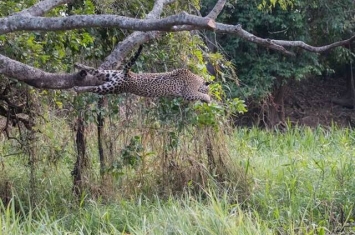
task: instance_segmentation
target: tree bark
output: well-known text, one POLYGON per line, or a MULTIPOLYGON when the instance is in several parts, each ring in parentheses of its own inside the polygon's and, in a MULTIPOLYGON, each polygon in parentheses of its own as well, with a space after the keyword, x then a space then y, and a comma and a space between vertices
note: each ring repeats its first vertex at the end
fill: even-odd
MULTIPOLYGON (((137 19, 123 16, 109 15, 75 15, 63 17, 37 17, 20 14, 13 15, 5 18, 0 18, 0 34, 5 34, 10 32, 23 31, 52 31, 77 29, 99 27, 111 27, 139 31, 152 31, 156 30, 163 31, 170 31, 174 26, 185 25, 192 25, 201 29, 215 29, 216 27, 214 20, 196 16, 183 12, 179 13, 179 14, 160 19, 137 19)), ((186 29, 179 30, 176 28, 175 30, 181 31, 186 29)))
POLYGON ((102 108, 103 110, 106 106, 107 108, 107 102, 104 102, 108 99, 104 97, 100 97, 98 103, 98 109, 99 111, 97 115, 97 121, 98 141, 98 149, 99 155, 100 169, 100 173, 101 177, 103 177, 105 172, 106 165, 106 161, 104 153, 103 144, 103 136, 104 128, 103 130, 104 124, 104 118, 102 114, 102 108))
POLYGON ((77 119, 77 126, 76 137, 77 159, 74 168, 72 172, 73 178, 73 191, 76 196, 80 196, 83 192, 84 188, 84 182, 83 184, 84 178, 84 172, 86 168, 88 160, 86 156, 86 151, 85 132, 85 128, 82 113, 80 113, 77 119))
POLYGON ((49 73, 14 60, 0 54, 0 73, 9 77, 15 78, 20 81, 27 83, 27 84, 37 88, 48 89, 67 89, 71 88, 75 86, 82 86, 85 84, 89 86, 94 86, 102 84, 103 82, 92 76, 87 75, 81 72, 74 73, 70 74, 54 73, 49 73))

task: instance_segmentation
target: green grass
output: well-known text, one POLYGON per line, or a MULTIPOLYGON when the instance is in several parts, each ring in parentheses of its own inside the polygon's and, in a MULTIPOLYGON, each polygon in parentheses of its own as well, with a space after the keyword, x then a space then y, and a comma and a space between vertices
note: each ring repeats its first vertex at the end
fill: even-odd
POLYGON ((45 207, 37 210, 15 214, 15 203, 11 203, 8 208, 2 208, 2 213, 0 217, 0 224, 3 234, 61 234, 65 233, 82 234, 124 234, 128 233, 133 234, 272 234, 271 230, 267 228, 263 222, 253 214, 244 211, 237 205, 229 205, 225 199, 221 198, 217 199, 210 195, 204 202, 190 198, 180 199, 172 199, 161 201, 157 198, 154 200, 148 200, 141 197, 131 201, 123 200, 117 203, 104 205, 93 201, 89 201, 74 210, 68 211, 63 214, 52 214, 48 213, 45 207))
MULTIPOLYGON (((331 127, 314 129, 304 128, 289 128, 284 131, 270 131, 254 129, 237 129, 228 144, 232 160, 250 175, 251 181, 251 192, 245 201, 237 201, 238 191, 228 188, 207 187, 200 195, 185 193, 183 195, 160 198, 156 196, 150 197, 135 194, 130 197, 123 197, 118 193, 112 195, 110 200, 92 199, 85 195, 77 201, 71 193, 72 184, 70 174, 73 162, 73 150, 69 147, 64 151, 56 166, 48 165, 44 160, 39 163, 37 191, 37 208, 30 207, 28 201, 28 170, 25 164, 26 159, 13 156, 2 159, 5 171, 0 172, 0 179, 10 181, 13 194, 9 206, 0 205, 0 233, 5 234, 214 234, 346 234, 355 233, 353 228, 355 195, 355 134, 354 130, 331 127)), ((9 145, 3 142, 0 147, 4 154, 12 151, 9 145)), ((43 154, 48 153, 46 148, 42 148, 43 154)), ((53 133, 53 138, 57 138, 59 134, 53 133)), ((52 142, 54 146, 60 143, 52 142)))
POLYGON ((287 234, 298 233, 303 234, 307 232, 336 231, 342 231, 344 223, 350 223, 354 220, 355 178, 354 149, 355 139, 355 132, 348 129, 338 129, 334 127, 328 130, 320 128, 313 130, 308 128, 302 129, 296 128, 290 129, 285 132, 271 132, 256 130, 240 130, 236 133, 239 144, 235 151, 240 153, 244 158, 248 158, 249 169, 254 179, 254 192, 251 198, 253 209, 258 211, 259 215, 273 228, 287 234))

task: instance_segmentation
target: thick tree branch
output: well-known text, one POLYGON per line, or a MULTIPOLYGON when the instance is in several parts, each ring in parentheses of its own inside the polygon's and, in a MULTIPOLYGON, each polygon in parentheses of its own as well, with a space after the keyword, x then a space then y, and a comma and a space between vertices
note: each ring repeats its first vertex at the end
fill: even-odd
POLYGON ((14 15, 6 18, 0 19, 0 34, 1 34, 23 30, 28 31, 47 31, 68 30, 81 28, 104 27, 111 27, 141 31, 150 31, 154 30, 165 31, 170 31, 173 26, 180 25, 193 25, 203 29, 215 29, 215 24, 214 20, 191 15, 183 11, 182 13, 161 19, 138 19, 121 16, 109 15, 78 15, 63 17, 31 17, 19 15, 14 15))
POLYGON ((145 43, 149 41, 158 38, 161 34, 162 36, 162 32, 156 31, 153 31, 149 32, 135 32, 131 34, 125 39, 117 44, 117 45, 110 55, 106 57, 104 61, 99 68, 102 69, 116 69, 120 66, 122 62, 133 49, 133 48, 137 46, 145 43))
POLYGON ((147 15, 147 19, 136 19, 122 16, 108 15, 81 15, 62 17, 33 17, 28 15, 40 15, 52 8, 56 6, 71 1, 69 0, 47 0, 41 2, 30 8, 12 16, 0 19, 0 34, 3 33, 21 30, 65 30, 78 28, 97 27, 115 27, 143 31, 151 31, 148 33, 134 33, 116 47, 112 54, 107 58, 102 66, 104 68, 117 67, 123 59, 132 50, 135 45, 148 41, 161 35, 158 31, 178 31, 202 29, 214 30, 218 33, 223 33, 234 34, 246 40, 283 53, 287 55, 293 55, 293 53, 285 49, 285 47, 298 47, 313 52, 323 52, 338 46, 346 45, 352 41, 355 37, 327 45, 318 47, 313 47, 301 41, 291 41, 264 39, 256 36, 242 29, 241 25, 230 25, 219 23, 215 23, 213 19, 216 18, 223 8, 226 0, 219 0, 209 14, 205 17, 194 16, 183 12, 177 15, 169 16, 162 19, 157 19, 161 13, 164 5, 173 0, 157 0, 151 12, 147 15))
POLYGON ((7 57, 0 54, 0 74, 15 78, 18 80, 26 83, 37 88, 54 89, 68 89, 74 86, 93 86, 101 84, 102 82, 96 79, 91 76, 82 76, 81 72, 71 74, 49 73, 45 72, 41 70, 11 59, 7 57))

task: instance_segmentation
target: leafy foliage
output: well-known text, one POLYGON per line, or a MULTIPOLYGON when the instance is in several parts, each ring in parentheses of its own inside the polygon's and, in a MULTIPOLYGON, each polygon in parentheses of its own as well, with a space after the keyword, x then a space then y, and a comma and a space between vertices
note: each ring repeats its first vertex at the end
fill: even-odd
MULTIPOLYGON (((263 0, 259 1, 242 1, 235 4, 228 4, 218 20, 230 24, 240 24, 246 30, 260 37, 283 40, 300 40, 313 45, 319 45, 328 44, 348 37, 354 33, 353 20, 353 2, 349 0, 342 0, 334 1, 320 0, 311 2, 302 0, 292 1, 263 0)), ((228 35, 217 35, 217 39, 225 52, 229 55, 236 67, 241 86, 237 88, 233 82, 224 87, 229 89, 227 93, 230 97, 237 97, 262 99, 273 89, 274 85, 279 85, 290 79, 302 79, 312 75, 320 75, 324 73, 330 73, 342 66, 338 64, 347 63, 350 60, 342 60, 345 49, 337 49, 333 51, 326 57, 300 50, 294 49, 296 56, 292 57, 285 56, 277 52, 267 50, 256 45, 228 35)), ((205 12, 213 2, 209 0, 205 0, 203 8, 205 12)))

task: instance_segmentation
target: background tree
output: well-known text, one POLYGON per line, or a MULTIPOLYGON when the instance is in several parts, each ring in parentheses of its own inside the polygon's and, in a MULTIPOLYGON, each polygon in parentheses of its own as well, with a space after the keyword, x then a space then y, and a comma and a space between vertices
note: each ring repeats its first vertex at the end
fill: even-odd
MULTIPOLYGON (((261 125, 272 126, 285 122, 284 103, 283 104, 285 84, 290 81, 317 76, 330 76, 336 72, 338 76, 342 74, 349 63, 352 63, 352 53, 349 49, 350 45, 339 47, 325 54, 314 53, 294 48, 289 49, 296 56, 287 56, 272 50, 268 50, 256 44, 228 34, 215 34, 215 45, 220 45, 235 65, 240 81, 240 87, 229 82, 230 89, 228 93, 230 97, 242 97, 249 100, 250 111, 258 113, 253 122, 261 125), (252 110, 252 106, 257 109, 252 110)), ((244 1, 240 1, 236 4, 227 4, 218 20, 227 24, 240 23, 245 30, 263 38, 271 38, 275 41, 294 41, 302 45, 302 41, 316 45, 324 45, 349 37, 354 34, 353 20, 354 8, 354 2, 346 0, 339 1, 244 1)), ((352 105, 352 97, 349 89, 348 101, 335 99, 339 103, 352 105)), ((204 1, 206 6, 210 5, 212 1, 204 1)), ((349 79, 348 88, 352 87, 349 79)), ((349 69, 345 71, 350 75, 349 69)))

